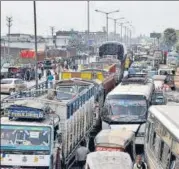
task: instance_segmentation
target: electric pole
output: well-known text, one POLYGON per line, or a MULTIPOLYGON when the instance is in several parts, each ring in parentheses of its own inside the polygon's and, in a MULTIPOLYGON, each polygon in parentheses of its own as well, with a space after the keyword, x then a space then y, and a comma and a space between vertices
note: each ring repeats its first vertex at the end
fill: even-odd
POLYGON ((87 37, 88 41, 87 39, 88 51, 88 63, 90 63, 90 55, 89 57, 90 51, 90 45, 89 47, 90 43, 89 45, 90 35, 90 1, 88 0, 87 3, 87 37))
POLYGON ((52 40, 55 48, 55 44, 54 33, 55 27, 53 26, 50 27, 51 30, 52 40))
POLYGON ((38 57, 37 59, 38 55, 37 57, 38 50, 37 41, 37 23, 36 8, 36 1, 33 1, 33 6, 34 20, 34 30, 35 44, 35 72, 36 86, 36 91, 38 88, 38 78, 37 73, 38 65, 37 61, 38 63, 38 57))
POLYGON ((13 20, 12 17, 6 17, 7 24, 8 28, 8 57, 10 53, 10 35, 12 23, 13 20))

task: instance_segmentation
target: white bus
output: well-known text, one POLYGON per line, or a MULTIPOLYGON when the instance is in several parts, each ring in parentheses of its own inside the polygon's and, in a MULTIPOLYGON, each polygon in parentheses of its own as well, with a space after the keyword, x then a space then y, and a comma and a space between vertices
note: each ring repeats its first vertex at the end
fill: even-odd
POLYGON ((159 105, 155 106, 151 106, 149 110, 149 116, 146 125, 146 127, 145 144, 144 143, 145 151, 145 157, 148 164, 149 169, 179 169, 179 105, 159 105))
POLYGON ((147 119, 147 115, 148 109, 151 104, 152 95, 154 91, 154 84, 152 80, 148 79, 146 75, 138 74, 134 74, 136 75, 129 75, 125 78, 123 80, 120 84, 107 95, 104 107, 102 114, 102 128, 105 129, 109 128, 113 129, 118 128, 124 128, 129 129, 133 131, 138 135, 136 136, 141 138, 137 139, 136 140, 136 144, 143 144, 144 142, 144 137, 145 123, 147 119))

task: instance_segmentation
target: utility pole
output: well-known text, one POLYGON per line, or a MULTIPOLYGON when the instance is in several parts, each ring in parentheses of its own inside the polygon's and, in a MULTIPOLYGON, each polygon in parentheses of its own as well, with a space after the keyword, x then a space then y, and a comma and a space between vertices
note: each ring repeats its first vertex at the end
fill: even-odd
POLYGON ((33 1, 33 5, 34 19, 34 29, 35 43, 35 72, 36 86, 36 91, 38 88, 38 78, 37 71, 38 67, 37 60, 38 62, 37 55, 37 51, 38 53, 37 48, 37 26, 36 11, 36 1, 33 1))
POLYGON ((123 27, 123 23, 120 23, 121 29, 121 34, 120 32, 121 36, 121 44, 123 40, 122 34, 123 32, 122 31, 123 27))
POLYGON ((10 35, 12 23, 13 20, 12 17, 6 17, 7 24, 8 28, 8 57, 10 54, 10 35))
POLYGON ((54 35, 54 31, 55 27, 53 26, 50 27, 51 30, 52 40, 55 48, 55 42, 54 35))
MULTIPOLYGON (((116 25, 118 20, 126 19, 123 17, 114 19, 109 17, 107 18, 110 19, 114 21, 114 36, 116 36, 116 25)), ((113 39, 116 40, 116 39, 117 38, 113 39)))
POLYGON ((106 38, 108 42, 108 18, 109 14, 116 13, 120 11, 118 10, 113 11, 109 12, 105 12, 100 10, 95 9, 97 10, 94 11, 105 14, 106 16, 106 38))
POLYGON ((125 41, 125 46, 127 42, 126 40, 128 39, 126 38, 127 32, 127 28, 128 27, 124 26, 125 30, 125 39, 124 37, 125 41))
MULTIPOLYGON (((88 30, 87 28, 87 33, 88 39, 87 37, 88 41, 88 43, 87 41, 88 45, 88 56, 89 54, 90 52, 89 40, 90 38, 90 1, 88 0, 87 3, 87 26, 88 30)), ((89 55, 88 57, 88 62, 90 62, 90 57, 89 55)))

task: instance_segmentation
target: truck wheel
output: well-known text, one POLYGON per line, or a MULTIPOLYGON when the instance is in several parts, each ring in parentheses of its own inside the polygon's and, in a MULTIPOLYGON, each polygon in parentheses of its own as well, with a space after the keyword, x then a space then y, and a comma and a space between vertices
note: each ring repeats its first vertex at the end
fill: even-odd
POLYGON ((9 92, 11 96, 15 91, 15 89, 10 89, 9 92))

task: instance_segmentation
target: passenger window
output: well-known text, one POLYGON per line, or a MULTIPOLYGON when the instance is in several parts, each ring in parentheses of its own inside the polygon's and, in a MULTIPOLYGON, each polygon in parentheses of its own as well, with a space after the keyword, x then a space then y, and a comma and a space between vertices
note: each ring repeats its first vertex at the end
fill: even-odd
POLYGON ((164 141, 161 141, 159 153, 159 160, 160 160, 162 165, 164 168, 168 168, 170 156, 170 147, 169 149, 168 145, 165 144, 164 141))
POLYGON ((159 150, 160 141, 160 137, 157 135, 155 131, 154 132, 151 138, 150 144, 151 148, 153 151, 154 156, 158 158, 159 150))
POLYGON ((149 121, 148 123, 147 121, 146 130, 146 140, 147 144, 149 141, 150 129, 151 131, 150 126, 151 126, 149 121))
POLYGON ((155 148, 156 136, 156 132, 154 132, 153 135, 151 145, 153 150, 155 148))

